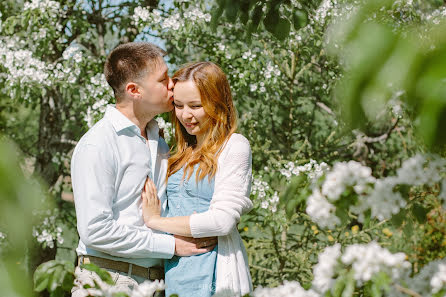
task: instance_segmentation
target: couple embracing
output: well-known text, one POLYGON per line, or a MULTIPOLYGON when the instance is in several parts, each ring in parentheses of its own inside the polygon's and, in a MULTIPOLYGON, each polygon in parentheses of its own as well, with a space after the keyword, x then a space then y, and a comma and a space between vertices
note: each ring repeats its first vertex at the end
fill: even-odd
MULTIPOLYGON (((253 207, 249 198, 251 183, 251 150, 246 138, 236 132, 236 115, 227 78, 218 66, 210 62, 201 62, 189 64, 180 69, 170 78, 163 58, 165 52, 151 43, 123 43, 111 52, 105 63, 105 76, 115 95, 116 105, 108 105, 103 119, 97 123, 81 138, 74 151, 71 163, 72 181, 80 240, 77 248, 78 264, 92 263, 108 271, 115 282, 115 289, 125 291, 148 280, 165 279, 166 289, 165 295, 177 294, 181 297, 203 297, 225 292, 230 296, 241 296, 253 290, 245 248, 237 229, 240 216, 253 207), (155 115, 171 111, 175 130, 175 149, 169 154, 169 148, 160 134, 155 115)), ((77 282, 71 293, 75 297, 88 296, 89 292, 81 287, 98 278, 94 273, 76 266, 77 282)))

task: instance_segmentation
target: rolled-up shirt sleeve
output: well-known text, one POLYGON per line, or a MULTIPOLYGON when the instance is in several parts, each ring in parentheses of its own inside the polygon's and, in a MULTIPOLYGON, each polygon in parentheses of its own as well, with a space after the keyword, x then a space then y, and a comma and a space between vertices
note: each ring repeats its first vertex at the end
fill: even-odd
POLYGON ((82 144, 73 154, 71 165, 73 192, 75 199, 78 232, 83 243, 89 248, 104 252, 113 256, 129 258, 170 258, 174 255, 175 243, 173 236, 167 234, 157 233, 143 226, 135 226, 118 223, 113 215, 113 204, 116 194, 115 186, 117 170, 113 154, 109 150, 105 150, 94 144, 82 144))
POLYGON ((240 134, 233 134, 218 158, 218 169, 215 177, 214 192, 209 210, 205 212, 191 215, 190 218, 190 225, 192 236, 196 238, 211 236, 223 236, 227 235, 235 228, 240 219, 241 215, 251 210, 253 206, 250 197, 252 174, 252 156, 250 146, 248 140, 240 134))

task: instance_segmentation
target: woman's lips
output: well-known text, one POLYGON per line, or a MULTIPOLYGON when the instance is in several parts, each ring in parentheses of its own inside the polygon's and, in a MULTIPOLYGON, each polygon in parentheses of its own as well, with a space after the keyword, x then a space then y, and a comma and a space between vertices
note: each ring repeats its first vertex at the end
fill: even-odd
POLYGON ((198 124, 196 123, 185 123, 185 126, 189 128, 192 128, 196 126, 198 124))

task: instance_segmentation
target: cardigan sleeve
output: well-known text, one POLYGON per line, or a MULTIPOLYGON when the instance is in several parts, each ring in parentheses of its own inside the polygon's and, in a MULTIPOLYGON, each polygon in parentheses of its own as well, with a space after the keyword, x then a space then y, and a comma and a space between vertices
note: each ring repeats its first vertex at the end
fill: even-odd
POLYGON ((190 215, 190 225, 192 236, 196 238, 212 236, 224 236, 230 233, 240 220, 241 215, 252 209, 253 205, 249 197, 250 196, 252 176, 252 156, 250 146, 248 140, 243 136, 239 134, 233 134, 228 141, 220 155, 218 161, 218 167, 215 178, 214 191, 209 210, 205 212, 190 215))

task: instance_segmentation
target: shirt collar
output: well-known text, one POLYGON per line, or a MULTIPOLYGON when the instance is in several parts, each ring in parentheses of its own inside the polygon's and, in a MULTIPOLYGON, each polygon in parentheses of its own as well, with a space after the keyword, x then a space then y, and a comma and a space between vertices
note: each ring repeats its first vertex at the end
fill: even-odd
MULTIPOLYGON (((111 123, 116 131, 119 132, 125 129, 132 127, 137 132, 139 132, 139 128, 129 119, 117 109, 116 109, 115 105, 110 104, 106 106, 105 116, 111 123)), ((159 129, 158 122, 153 118, 147 125, 146 130, 148 137, 153 140, 157 140, 159 135, 159 129)))
POLYGON ((123 114, 120 111, 116 109, 115 105, 107 105, 104 117, 108 119, 111 123, 116 131, 117 132, 119 132, 125 129, 133 126, 137 128, 139 128, 123 114))

